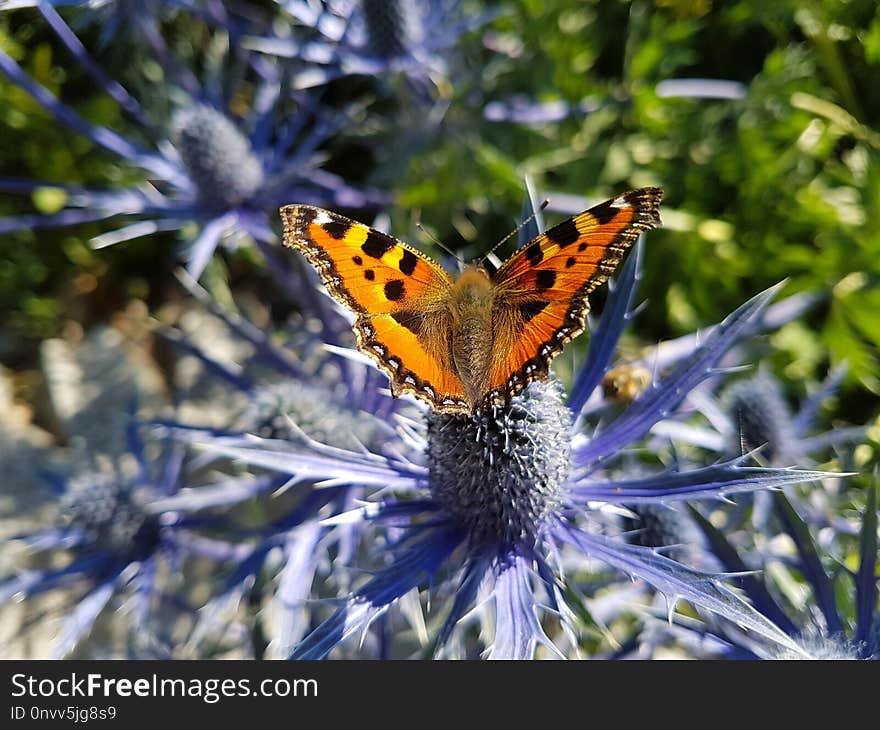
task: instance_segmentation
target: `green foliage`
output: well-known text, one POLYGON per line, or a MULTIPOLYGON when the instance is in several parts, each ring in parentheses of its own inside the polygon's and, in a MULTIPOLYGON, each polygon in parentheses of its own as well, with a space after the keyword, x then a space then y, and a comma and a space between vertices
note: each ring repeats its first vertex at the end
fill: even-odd
MULTIPOLYGON (((152 240, 124 251, 94 252, 86 242, 102 230, 95 224, 68 229, 27 230, 14 234, 0 234, 0 329, 6 334, 0 341, 0 360, 10 365, 32 364, 39 340, 58 334, 69 319, 87 324, 97 316, 107 319, 138 281, 139 270, 144 271, 146 250, 168 245, 152 240)), ((65 205, 65 192, 49 185, 53 182, 111 187, 129 173, 121 169, 118 160, 54 120, 23 91, 0 75, 0 176, 47 181, 47 187, 41 188, 28 197, 0 194, 0 215, 52 214, 65 205)), ((51 93, 72 104, 83 117, 96 124, 112 126, 120 122, 120 110, 114 101, 94 88, 94 84, 72 63, 49 30, 31 10, 0 15, 0 47, 51 93)))

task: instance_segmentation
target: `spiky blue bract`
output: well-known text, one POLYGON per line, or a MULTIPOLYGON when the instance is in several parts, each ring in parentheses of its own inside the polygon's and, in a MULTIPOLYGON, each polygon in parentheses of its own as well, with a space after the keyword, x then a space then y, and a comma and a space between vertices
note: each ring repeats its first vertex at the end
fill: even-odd
MULTIPOLYGON (((219 244, 254 240, 267 254, 277 239, 274 229, 278 208, 291 200, 333 208, 366 209, 380 205, 388 196, 374 189, 360 188, 321 168, 324 160, 317 148, 349 122, 348 111, 325 110, 305 94, 293 97, 283 92, 284 67, 267 57, 258 64, 248 64, 238 43, 230 46, 229 78, 206 78, 203 84, 191 70, 176 62, 154 25, 148 27, 156 62, 168 69, 166 94, 176 109, 161 130, 149 121, 158 114, 148 107, 157 100, 139 101, 98 66, 59 15, 47 6, 42 9, 51 26, 93 79, 117 101, 140 129, 137 139, 152 140, 148 146, 110 128, 91 123, 32 78, 7 54, 0 50, 0 73, 26 92, 58 122, 121 159, 137 182, 118 189, 97 190, 57 181, 0 178, 0 191, 23 194, 45 187, 60 189, 66 196, 65 208, 54 214, 28 214, 0 219, 0 232, 12 232, 31 228, 68 226, 106 220, 111 229, 90 241, 96 249, 163 231, 183 232, 196 223, 196 234, 187 240, 183 254, 189 273, 198 279, 219 244), (254 88, 253 103, 237 115, 232 114, 233 93, 245 81, 254 88)), ((229 30, 215 29, 214 34, 225 37, 229 30)))
MULTIPOLYGON (((823 558, 804 519, 781 493, 774 495, 776 512, 795 549, 795 560, 779 561, 776 567, 786 575, 792 567, 802 575, 811 592, 811 599, 800 609, 784 599, 777 583, 779 572, 753 572, 736 579, 753 604, 787 633, 800 649, 796 654, 777 645, 754 645, 745 638, 727 630, 722 623, 707 630, 731 646, 768 659, 877 659, 880 655, 880 608, 877 603, 878 579, 876 572, 878 555, 876 483, 867 489, 858 544, 858 567, 853 574, 846 571, 830 576, 823 564, 823 558), (845 606, 838 601, 839 581, 852 583, 856 600, 848 606, 852 614, 843 613, 845 606)), ((750 571, 759 556, 749 555, 733 546, 726 536, 693 508, 690 512, 706 537, 712 551, 727 571, 750 571)))
POLYGON ((573 448, 573 458, 576 468, 594 468, 601 462, 618 451, 624 443, 629 443, 644 436, 656 423, 670 414, 692 389, 708 378, 717 374, 715 367, 725 352, 754 322, 781 288, 780 284, 754 297, 742 305, 711 331, 702 345, 694 351, 693 355, 671 373, 658 381, 607 427, 580 446, 573 448))
MULTIPOLYGON (((574 425, 557 383, 534 383, 505 406, 469 416, 429 415, 424 430, 408 425, 378 453, 334 447, 304 437, 285 443, 252 439, 252 443, 203 440, 209 451, 337 489, 368 486, 377 495, 367 506, 327 519, 325 525, 363 521, 394 535, 390 551, 376 549, 374 558, 382 568, 359 588, 291 654, 298 658, 326 657, 346 638, 361 634, 410 590, 430 584, 451 595, 451 608, 433 644, 439 653, 482 590, 490 590, 495 611, 493 624, 483 628, 489 638, 486 655, 495 658, 524 658, 551 644, 542 627, 541 617, 548 609, 563 617, 567 613, 561 597, 566 586, 556 567, 558 554, 570 561, 587 554, 626 574, 640 577, 674 601, 687 600, 790 650, 799 650, 792 638, 725 586, 734 576, 689 568, 649 548, 633 545, 613 535, 613 523, 604 524, 604 507, 634 501, 650 505, 685 499, 719 499, 731 494, 816 478, 822 473, 746 466, 741 459, 691 470, 644 471, 627 477, 618 458, 640 440, 654 424, 671 415, 690 389, 714 374, 724 353, 762 317, 775 289, 750 300, 719 325, 690 356, 660 378, 629 409, 594 434, 574 425)), ((623 308, 612 307, 607 316, 621 322, 623 308)))
POLYGON ((586 361, 578 373, 570 392, 568 402, 573 413, 577 414, 581 413, 589 396, 596 391, 615 354, 620 336, 633 316, 635 309, 635 301, 641 276, 641 265, 643 253, 643 242, 639 239, 624 264, 619 276, 610 287, 610 291, 599 326, 591 332, 590 345, 586 361))
POLYGON ((54 477, 51 482, 57 489, 58 525, 12 537, 28 545, 28 558, 54 563, 66 554, 66 562, 62 568, 25 568, 16 575, 0 579, 0 601, 31 598, 60 588, 70 592, 70 608, 62 620, 51 651, 56 659, 70 654, 83 639, 116 594, 125 591, 129 596, 131 624, 137 627, 136 640, 143 646, 163 644, 175 621, 191 619, 184 599, 170 598, 167 585, 157 583, 157 573, 162 565, 178 575, 185 560, 203 557, 217 564, 234 563, 241 558, 241 549, 233 543, 199 534, 199 529, 210 522, 161 505, 162 500, 172 500, 182 484, 184 464, 180 447, 159 451, 159 458, 154 460, 139 439, 134 422, 129 429, 130 452, 118 460, 113 469, 92 467, 74 474, 54 477))
POLYGON ((683 472, 671 471, 658 473, 642 478, 623 478, 606 482, 583 479, 584 486, 578 486, 578 481, 573 482, 571 497, 575 502, 582 503, 595 500, 622 504, 655 503, 659 500, 669 503, 697 499, 722 499, 731 490, 736 493, 782 487, 787 484, 795 484, 827 476, 827 472, 802 470, 791 468, 767 468, 742 465, 750 458, 746 456, 737 459, 683 472))

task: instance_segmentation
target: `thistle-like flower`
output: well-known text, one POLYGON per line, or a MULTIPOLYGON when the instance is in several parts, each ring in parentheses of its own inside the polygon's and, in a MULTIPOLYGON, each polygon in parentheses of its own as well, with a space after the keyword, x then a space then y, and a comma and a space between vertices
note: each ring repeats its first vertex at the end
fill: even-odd
POLYGON ((202 521, 161 505, 162 501, 176 494, 183 478, 183 451, 178 445, 166 450, 158 461, 149 458, 133 421, 127 431, 131 452, 112 463, 98 463, 71 476, 48 475, 58 515, 53 525, 6 537, 26 545, 30 559, 38 555, 44 567, 24 567, 0 580, 0 603, 19 600, 35 601, 41 594, 60 589, 68 590, 71 597, 52 648, 52 657, 64 657, 74 650, 118 594, 128 595, 125 605, 133 630, 130 637, 123 637, 129 647, 152 652, 171 645, 173 630, 182 622, 191 621, 194 608, 188 610, 181 572, 188 558, 208 558, 216 565, 240 560, 247 551, 231 543, 197 534, 202 521))
MULTIPOLYGON (((0 71, 62 124, 119 157, 142 177, 141 182, 119 189, 95 190, 53 181, 0 178, 0 191, 27 194, 43 188, 54 188, 65 195, 64 207, 55 214, 31 214, 0 219, 0 233, 122 218, 136 220, 94 238, 91 243, 98 248, 163 231, 182 231, 194 222, 199 229, 184 251, 189 273, 198 278, 220 242, 256 241, 266 253, 277 238, 271 227, 280 204, 290 199, 341 208, 370 208, 385 199, 381 192, 353 187, 338 176, 323 169, 319 145, 346 124, 346 113, 321 111, 305 94, 293 98, 282 92, 284 68, 268 57, 249 65, 247 54, 215 70, 227 77, 201 83, 192 72, 176 62, 163 44, 153 48, 169 79, 169 94, 176 108, 167 127, 156 125, 153 113, 100 68, 51 5, 41 4, 39 9, 63 43, 100 88, 112 96, 152 144, 149 148, 114 130, 90 123, 27 75, 8 53, 0 51, 0 71), (233 99, 243 84, 254 88, 253 101, 233 115, 233 99), (222 68, 244 68, 244 75, 222 68)), ((218 41, 228 43, 228 31, 215 30, 218 41)), ((235 43, 227 49, 230 54, 243 54, 235 43)))
POLYGON ((756 450, 764 462, 774 465, 811 464, 822 459, 831 447, 843 446, 864 437, 867 429, 863 426, 840 427, 816 433, 818 417, 823 404, 835 395, 848 370, 844 365, 833 370, 819 387, 793 410, 788 403, 781 382, 763 368, 754 374, 731 381, 716 395, 717 383, 694 394, 688 400, 705 417, 706 426, 690 423, 685 426, 669 423, 657 429, 656 434, 729 456, 756 450))
POLYGON ((467 14, 460 12, 460 0, 332 0, 319 5, 301 0, 275 0, 299 26, 280 26, 287 35, 245 39, 246 46, 265 53, 299 59, 308 65, 294 76, 294 85, 304 88, 326 83, 334 79, 352 75, 373 77, 387 81, 401 74, 422 98, 431 98, 437 88, 445 85, 449 72, 448 52, 462 35, 488 22, 493 14, 485 12, 467 14), (296 32, 309 29, 309 38, 296 32))
MULTIPOLYGON (((877 505, 877 483, 865 489, 866 498, 854 552, 857 556, 855 570, 827 570, 828 561, 814 540, 811 529, 783 494, 773 493, 774 509, 793 547, 793 553, 778 561, 746 552, 734 546, 722 532, 695 510, 690 510, 716 557, 726 570, 738 572, 751 571, 737 580, 755 607, 787 633, 801 648, 797 651, 755 640, 723 621, 702 625, 683 625, 676 628, 677 638, 688 640, 695 635, 712 637, 715 655, 775 659, 880 659, 880 615, 876 566, 878 558, 877 505), (792 574, 796 570, 810 589, 806 593, 792 574), (754 568, 770 568, 759 572, 754 568)), ((845 554, 835 556, 834 564, 844 566, 845 554)))
MULTIPOLYGON (((221 349, 236 353, 234 360, 213 354, 194 343, 191 332, 166 326, 158 330, 184 355, 202 365, 186 378, 204 392, 207 380, 216 382, 206 393, 182 391, 181 413, 190 414, 175 421, 154 421, 154 425, 188 441, 209 437, 214 444, 242 446, 255 435, 272 443, 296 442, 304 436, 335 448, 380 450, 395 435, 390 423, 414 410, 407 402, 393 399, 383 384, 383 375, 345 350, 324 349, 309 332, 311 323, 273 339, 241 315, 226 311, 193 281, 183 276, 185 287, 224 325, 229 344, 221 349), (198 420, 206 396, 214 406, 225 403, 225 419, 212 427, 198 420), (309 353, 303 360, 296 353, 309 353)), ((353 486, 337 487, 325 481, 323 473, 300 461, 291 472, 284 469, 242 473, 217 458, 210 461, 211 468, 224 474, 207 487, 186 488, 165 504, 189 512, 230 507, 252 498, 263 498, 269 513, 268 522, 249 532, 253 548, 201 614, 213 620, 247 604, 255 604, 269 644, 261 649, 261 656, 286 656, 307 631, 313 616, 307 602, 313 591, 334 598, 349 591, 348 577, 328 574, 334 558, 346 562, 353 559, 364 541, 367 524, 323 525, 321 521, 352 509, 365 494, 353 486)), ((348 323, 328 320, 319 328, 322 335, 348 323)), ((211 329, 210 345, 225 337, 211 329)), ((204 330, 203 316, 194 327, 204 330)))
POLYGON ((303 472, 341 488, 380 487, 368 505, 323 521, 324 525, 365 522, 386 530, 388 545, 374 557, 381 568, 349 595, 348 600, 305 638, 291 654, 296 658, 326 657, 349 636, 364 633, 372 622, 412 591, 429 584, 452 604, 433 642, 436 651, 456 652, 457 624, 490 591, 495 619, 483 625, 490 658, 531 658, 539 645, 560 653, 541 626, 542 612, 553 613, 574 633, 563 594, 578 591, 577 581, 565 580, 560 566, 586 568, 585 555, 652 585, 672 602, 685 600, 720 615, 769 640, 799 651, 790 637, 724 586, 725 576, 687 567, 651 548, 625 542, 605 517, 619 505, 668 503, 694 499, 707 499, 816 478, 818 473, 745 466, 743 457, 688 471, 645 467, 637 477, 617 470, 618 457, 648 434, 653 425, 670 415, 690 390, 709 377, 728 348, 759 321, 775 290, 756 296, 714 328, 692 355, 655 382, 623 412, 600 429, 587 428, 582 409, 590 394, 599 387, 631 311, 639 256, 632 255, 593 335, 594 345, 566 403, 558 382, 534 384, 507 405, 469 416, 427 415, 427 426, 399 419, 396 438, 378 451, 334 447, 304 436, 289 444, 261 440, 248 445, 205 442, 207 449, 257 466, 289 473, 303 472))
MULTIPOLYGON (((738 454, 752 453, 759 463, 780 467, 797 464, 808 468, 826 460, 832 451, 841 453, 841 447, 864 439, 868 429, 864 426, 843 426, 821 431, 816 426, 821 408, 837 391, 846 374, 845 364, 831 372, 823 383, 794 409, 790 407, 781 383, 762 367, 756 374, 734 380, 715 395, 718 383, 711 384, 688 397, 688 403, 703 416, 705 424, 669 420, 655 428, 655 436, 670 439, 680 445, 691 445, 714 452, 722 458, 730 458, 738 454)), ((845 533, 852 530, 840 516, 836 504, 845 499, 844 482, 829 479, 822 490, 816 490, 805 497, 795 488, 787 490, 788 496, 810 523, 820 527, 831 525, 845 533)), ((749 521, 756 530, 748 539, 769 540, 778 532, 778 520, 771 520, 774 512, 770 494, 755 494, 749 521)), ((728 524, 733 525, 748 514, 745 500, 728 514, 728 524)))

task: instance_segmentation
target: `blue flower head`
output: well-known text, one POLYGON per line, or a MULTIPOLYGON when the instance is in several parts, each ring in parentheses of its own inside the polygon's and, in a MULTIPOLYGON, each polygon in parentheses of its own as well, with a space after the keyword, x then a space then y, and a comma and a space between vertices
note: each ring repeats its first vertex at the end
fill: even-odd
POLYGON ((578 590, 576 582, 563 579, 561 565, 585 567, 586 556, 651 584, 674 604, 681 599, 715 612, 769 640, 800 650, 790 637, 725 586, 726 575, 692 569, 647 546, 628 544, 605 514, 625 504, 661 505, 692 499, 718 499, 729 493, 765 488, 809 479, 818 473, 746 466, 743 457, 687 471, 644 467, 635 476, 620 469, 621 456, 645 437, 654 425, 670 415, 693 388, 717 373, 716 365, 731 345, 758 325, 775 290, 758 295, 716 326, 694 351, 652 384, 626 409, 599 429, 588 425, 585 404, 601 385, 622 330, 632 313, 639 256, 631 255, 593 333, 593 346, 566 402, 559 382, 534 383, 504 406, 465 416, 427 414, 426 426, 399 420, 395 435, 378 450, 335 448, 308 438, 285 444, 274 441, 228 444, 205 442, 209 450, 264 468, 325 478, 335 489, 379 487, 368 505, 324 519, 324 526, 362 521, 386 533, 387 547, 374 548, 378 571, 350 593, 343 605, 305 637, 292 653, 293 658, 326 657, 349 636, 360 635, 412 590, 429 585, 436 596, 449 596, 447 618, 432 640, 436 650, 456 652, 461 620, 487 593, 494 600, 494 621, 484 627, 490 658, 531 658, 539 645, 560 652, 545 634, 540 618, 546 610, 555 615, 574 633, 563 594, 578 590))
POLYGON ((510 408, 500 408, 482 415, 465 418, 428 413, 426 461, 431 494, 464 530, 474 548, 496 549, 502 554, 524 548, 533 549, 539 538, 545 519, 559 508, 571 469, 571 440, 572 416, 564 401, 560 386, 555 382, 534 384, 522 397, 513 399, 510 408))
POLYGON ((65 208, 54 214, 0 218, 0 233, 32 228, 66 226, 84 222, 136 219, 91 240, 96 248, 163 231, 183 231, 194 221, 198 231, 187 245, 185 255, 189 272, 198 279, 220 242, 256 241, 265 254, 277 239, 272 227, 278 207, 289 199, 339 208, 369 208, 386 199, 379 191, 358 188, 322 168, 323 158, 317 148, 348 122, 347 112, 322 110, 309 96, 284 94, 286 69, 273 58, 261 58, 252 63, 237 43, 228 49, 233 61, 219 65, 202 83, 191 70, 179 64, 157 35, 154 51, 168 78, 168 95, 176 108, 167 127, 154 123, 160 113, 141 102, 103 72, 62 19, 48 6, 40 6, 58 36, 100 88, 112 96, 138 128, 138 137, 152 140, 147 147, 115 130, 90 123, 27 75, 11 57, 0 50, 0 72, 31 95, 35 101, 60 122, 118 157, 141 176, 140 182, 117 189, 96 190, 46 181, 0 178, 0 192, 28 193, 49 186, 66 194, 65 208), (236 91, 244 84, 254 88, 253 102, 234 116, 231 112, 236 91))
POLYGON ((760 457, 767 462, 778 465, 797 463, 809 463, 818 459, 831 447, 852 443, 865 436, 866 427, 846 427, 815 433, 817 417, 824 402, 834 395, 848 371, 845 365, 833 370, 819 388, 800 403, 796 411, 792 411, 785 397, 781 383, 767 371, 761 371, 750 377, 735 381, 721 393, 719 418, 714 419, 723 438, 722 447, 730 453, 760 449, 760 457))
MULTIPOLYGON (((822 431, 816 425, 821 407, 838 389, 846 374, 846 365, 834 369, 817 389, 793 408, 789 404, 780 381, 762 368, 756 373, 732 381, 716 396, 711 392, 718 384, 705 388, 689 400, 705 418, 708 426, 668 422, 657 429, 655 434, 672 438, 677 444, 698 446, 726 459, 749 453, 760 463, 776 467, 796 465, 811 467, 826 460, 832 449, 839 455, 844 446, 864 439, 868 430, 863 426, 844 426, 822 431)), ((823 489, 810 491, 808 497, 795 487, 787 489, 786 494, 798 510, 814 525, 844 527, 838 516, 840 503, 846 500, 846 491, 840 481, 826 480, 823 489)), ((725 517, 730 530, 747 517, 751 531, 740 538, 748 542, 772 537, 779 532, 780 520, 774 520, 774 496, 763 493, 754 495, 754 500, 741 500, 725 517)))
POLYGON ((54 643, 53 656, 62 658, 73 651, 119 593, 127 593, 133 640, 139 650, 154 651, 169 644, 172 629, 181 621, 189 621, 194 610, 186 606, 184 599, 174 598, 167 581, 158 579, 167 565, 173 575, 179 575, 185 560, 197 557, 208 558, 220 564, 241 558, 239 546, 197 534, 204 521, 172 508, 164 502, 179 492, 183 477, 183 451, 177 446, 165 451, 158 460, 148 457, 133 421, 128 434, 131 451, 112 462, 102 462, 69 476, 48 475, 55 492, 59 515, 54 525, 11 537, 28 545, 30 557, 39 556, 42 563, 63 567, 25 568, 0 580, 0 600, 33 599, 49 590, 66 589, 72 597, 70 609, 64 617, 54 643))
POLYGON ((89 472, 71 480, 61 499, 62 529, 77 534, 82 541, 82 545, 96 552, 106 553, 108 568, 120 563, 140 562, 150 557, 159 545, 161 525, 158 516, 149 513, 143 494, 139 494, 136 485, 119 478, 119 474, 103 474, 99 472, 89 472))
POLYGON ((763 373, 754 377, 740 380, 731 385, 724 393, 724 410, 736 425, 740 443, 734 448, 746 452, 763 447, 762 457, 773 463, 785 458, 797 451, 795 430, 791 413, 777 381, 763 373))
POLYGON ((389 82, 399 75, 403 76, 419 98, 428 101, 447 85, 450 68, 450 50, 463 34, 488 22, 493 14, 485 12, 466 14, 461 11, 459 0, 334 0, 317 5, 303 0, 275 0, 296 23, 293 28, 283 27, 291 35, 245 39, 249 47, 270 54, 300 59, 307 65, 294 78, 294 84, 300 88, 311 87, 351 75, 374 77, 389 82))

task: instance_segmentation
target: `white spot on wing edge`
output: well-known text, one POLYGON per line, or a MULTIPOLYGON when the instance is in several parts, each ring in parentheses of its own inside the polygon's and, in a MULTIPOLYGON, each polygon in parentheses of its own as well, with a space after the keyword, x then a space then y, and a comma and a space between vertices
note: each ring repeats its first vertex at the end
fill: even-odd
POLYGON ((323 225, 331 222, 334 220, 324 211, 319 211, 313 220, 313 222, 319 225, 323 225))
POLYGON ((618 196, 611 201, 610 206, 619 209, 624 209, 632 207, 629 202, 627 202, 623 196, 618 196))

